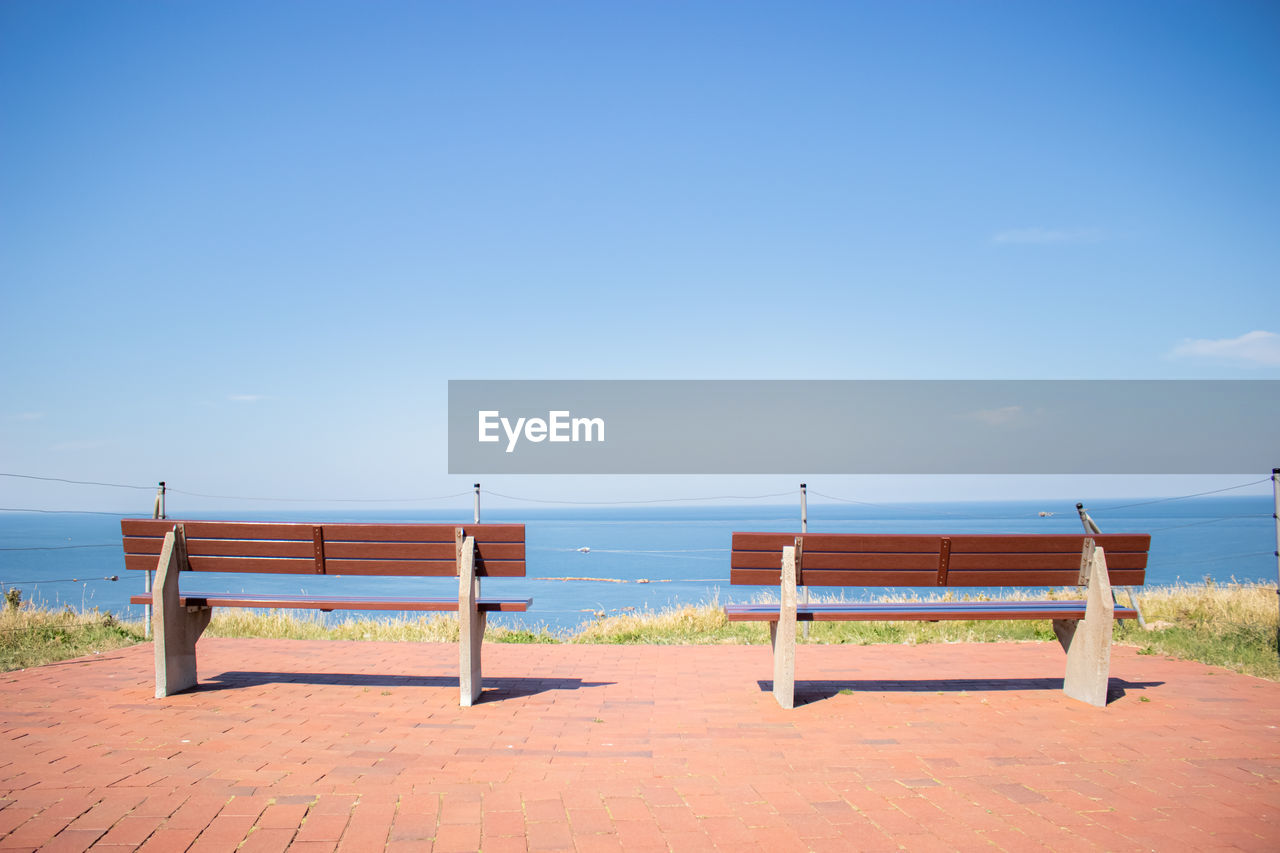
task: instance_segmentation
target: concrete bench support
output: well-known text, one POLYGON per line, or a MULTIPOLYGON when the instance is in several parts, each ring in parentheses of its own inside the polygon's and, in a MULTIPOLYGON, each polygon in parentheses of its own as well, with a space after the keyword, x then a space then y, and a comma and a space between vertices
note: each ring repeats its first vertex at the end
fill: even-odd
POLYGON ((781 571, 780 608, 778 622, 770 622, 770 631, 773 654, 773 695, 782 708, 790 709, 794 707, 795 662, 796 656, 797 589, 796 548, 789 546, 782 549, 781 571))
POLYGON ((469 536, 463 537, 463 531, 460 527, 457 532, 457 552, 459 587, 459 662, 460 706, 469 707, 479 700, 482 690, 482 643, 488 614, 479 610, 480 580, 475 571, 475 539, 469 536))
POLYGON ((197 684, 196 643, 209 623, 212 609, 208 607, 185 607, 180 602, 179 573, 187 569, 187 552, 183 526, 179 524, 165 536, 153 591, 153 627, 156 681, 156 698, 163 698, 197 684))
POLYGON ((1063 691, 1070 697, 1098 707, 1106 707, 1111 645, 1114 626, 1114 605, 1104 551, 1101 547, 1087 547, 1084 560, 1089 576, 1087 585, 1085 618, 1081 620, 1055 620, 1053 625, 1056 636, 1067 654, 1067 664, 1063 691))

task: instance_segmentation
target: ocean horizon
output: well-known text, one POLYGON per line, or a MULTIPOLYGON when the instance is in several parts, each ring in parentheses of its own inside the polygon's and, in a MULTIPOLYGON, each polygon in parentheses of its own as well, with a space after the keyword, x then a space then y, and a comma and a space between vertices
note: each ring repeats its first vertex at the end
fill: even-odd
MULTIPOLYGON (((534 598, 530 613, 492 615, 495 624, 568 630, 599 616, 709 602, 748 601, 763 588, 729 586, 729 535, 736 530, 800 531, 799 503, 786 505, 645 506, 504 508, 484 509, 483 522, 523 522, 527 537, 527 577, 485 579, 485 594, 534 598)), ((1205 581, 1277 582, 1271 496, 1212 496, 1192 498, 1113 499, 1087 508, 1104 533, 1150 533, 1152 538, 1147 585, 1205 581)), ((47 607, 103 610, 128 619, 142 618, 142 606, 128 604, 129 596, 143 590, 142 572, 124 570, 119 519, 144 515, 0 512, 0 585, 22 589, 23 598, 47 607)), ((972 533, 1082 533, 1074 502, 1059 499, 896 504, 808 503, 808 532, 957 534, 972 533)), ((185 584, 201 591, 348 594, 452 595, 455 587, 447 579, 275 576, 202 573, 185 584)), ((184 513, 181 518, 262 521, 473 523, 470 510, 236 510, 184 513)), ((848 589, 850 598, 878 594, 880 590, 848 589)), ((352 614, 332 613, 325 618, 340 620, 352 614)))

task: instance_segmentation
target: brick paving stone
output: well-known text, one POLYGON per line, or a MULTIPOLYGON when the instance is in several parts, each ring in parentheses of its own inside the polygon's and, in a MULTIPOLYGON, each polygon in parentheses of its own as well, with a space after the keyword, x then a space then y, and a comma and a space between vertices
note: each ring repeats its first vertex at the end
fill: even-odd
POLYGON ((193 829, 179 829, 159 828, 138 848, 138 853, 172 853, 172 851, 184 851, 198 838, 198 831, 193 829))
POLYGON ((151 647, 146 644, 78 662, 5 674, 0 689, 0 849, 205 850, 426 850, 735 850, 1005 850, 1280 850, 1280 685, 1209 667, 1113 648, 1114 702, 1100 710, 1067 699, 1055 685, 1065 663, 1056 643, 841 647, 803 646, 799 653, 799 708, 784 712, 761 685, 772 671, 767 647, 485 646, 486 695, 473 709, 457 707, 456 645, 205 639, 199 644, 203 687, 162 701, 151 698, 151 647))

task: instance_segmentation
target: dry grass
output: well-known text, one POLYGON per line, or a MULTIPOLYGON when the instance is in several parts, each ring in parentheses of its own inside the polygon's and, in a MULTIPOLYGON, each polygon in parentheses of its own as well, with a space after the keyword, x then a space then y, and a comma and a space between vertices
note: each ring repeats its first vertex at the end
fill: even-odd
POLYGON ((79 612, 68 609, 51 611, 22 604, 18 606, 3 606, 0 610, 0 671, 9 671, 61 660, 89 655, 135 644, 143 639, 141 623, 120 623, 110 613, 102 614, 97 609, 79 612))

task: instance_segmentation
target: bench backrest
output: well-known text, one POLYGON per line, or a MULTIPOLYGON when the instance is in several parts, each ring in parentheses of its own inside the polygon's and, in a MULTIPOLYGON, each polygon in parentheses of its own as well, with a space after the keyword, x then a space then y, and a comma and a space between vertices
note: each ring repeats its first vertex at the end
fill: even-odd
MULTIPOLYGON (((1081 559, 1085 535, 1028 534, 981 535, 812 534, 735 532, 732 536, 731 584, 779 585, 782 548, 800 541, 797 584, 805 586, 983 587, 1076 585, 1080 583, 1081 559)), ((1104 534, 1090 537, 1104 550, 1110 583, 1121 586, 1143 585, 1151 536, 1143 534, 1104 534)))
POLYGON ((525 530, 523 524, 320 523, 316 524, 185 520, 125 519, 121 522, 126 569, 155 571, 165 535, 178 524, 183 525, 190 570, 197 571, 300 574, 415 576, 457 576, 458 529, 476 543, 476 574, 482 576, 525 576, 525 530))

